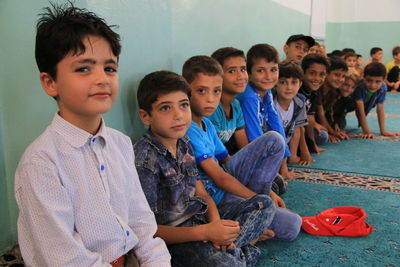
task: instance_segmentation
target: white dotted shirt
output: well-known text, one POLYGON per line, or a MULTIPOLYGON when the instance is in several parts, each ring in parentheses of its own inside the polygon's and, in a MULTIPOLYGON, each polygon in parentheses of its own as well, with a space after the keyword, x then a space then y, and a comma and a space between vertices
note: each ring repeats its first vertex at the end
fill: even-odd
POLYGON ((99 132, 94 136, 69 123, 56 114, 51 125, 26 150, 18 166, 15 177, 15 195, 20 211, 18 221, 18 240, 26 266, 80 266, 109 266, 110 262, 125 254, 133 248, 141 266, 170 266, 170 256, 163 240, 153 237, 157 228, 154 215, 151 211, 144 195, 135 169, 133 148, 129 138, 116 130, 106 127, 103 121, 99 132))

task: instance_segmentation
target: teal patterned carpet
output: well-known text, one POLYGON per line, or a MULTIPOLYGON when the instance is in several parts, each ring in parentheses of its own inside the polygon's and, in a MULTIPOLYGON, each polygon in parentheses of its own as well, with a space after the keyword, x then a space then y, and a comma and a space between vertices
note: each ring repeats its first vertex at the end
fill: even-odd
MULTIPOLYGON (((374 230, 369 236, 361 237, 313 236, 302 231, 296 240, 290 243, 271 241, 265 241, 258 244, 264 253, 256 267, 273 266, 308 266, 312 267, 349 266, 365 266, 400 267, 400 137, 378 137, 373 140, 363 140, 355 138, 335 144, 330 143, 324 147, 328 150, 313 157, 317 161, 306 167, 291 164, 290 168, 295 171, 297 178, 289 183, 288 191, 283 196, 287 206, 297 212, 302 216, 313 216, 325 209, 338 206, 357 206, 363 208, 367 214, 367 222, 374 226, 374 230)), ((385 105, 386 118, 386 129, 390 131, 400 131, 400 94, 388 94, 385 105)), ((354 136, 362 131, 357 126, 357 120, 354 113, 347 116, 348 125, 347 130, 354 136)), ((367 118, 371 130, 379 135, 379 129, 375 109, 367 118)))

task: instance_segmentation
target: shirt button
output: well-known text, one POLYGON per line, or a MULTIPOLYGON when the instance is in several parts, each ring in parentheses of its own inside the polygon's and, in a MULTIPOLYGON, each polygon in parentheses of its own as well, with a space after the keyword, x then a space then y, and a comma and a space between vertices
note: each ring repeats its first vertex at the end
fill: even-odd
POLYGON ((101 171, 104 171, 105 167, 103 164, 100 166, 101 171))
POLYGON ((92 142, 95 142, 96 140, 96 138, 94 138, 93 137, 92 142))
POLYGON ((126 231, 126 235, 129 236, 130 234, 130 232, 128 231, 126 231))

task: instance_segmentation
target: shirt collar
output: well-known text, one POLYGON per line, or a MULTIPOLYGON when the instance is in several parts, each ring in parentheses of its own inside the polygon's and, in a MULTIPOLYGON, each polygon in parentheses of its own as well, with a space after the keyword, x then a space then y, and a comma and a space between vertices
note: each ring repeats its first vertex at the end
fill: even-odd
POLYGON ((106 140, 108 135, 104 120, 102 119, 100 128, 96 135, 93 135, 79 128, 65 120, 57 113, 56 113, 54 117, 51 125, 52 129, 60 135, 71 145, 76 148, 81 147, 89 141, 98 139, 104 147, 106 143, 106 140))
MULTIPOLYGON (((144 135, 145 140, 157 150, 160 154, 165 156, 169 152, 165 145, 160 142, 158 138, 150 131, 152 130, 148 130, 144 135)), ((189 137, 185 134, 183 137, 178 139, 178 148, 179 146, 179 142, 184 142, 182 143, 188 144, 189 142, 189 137)))

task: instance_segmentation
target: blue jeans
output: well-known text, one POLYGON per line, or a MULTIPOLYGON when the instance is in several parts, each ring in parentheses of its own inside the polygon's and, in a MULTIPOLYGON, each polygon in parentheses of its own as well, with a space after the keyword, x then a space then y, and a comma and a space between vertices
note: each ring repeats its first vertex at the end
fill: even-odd
MULTIPOLYGON (((284 139, 278 132, 272 131, 268 131, 268 132, 259 137, 232 156, 227 162, 224 167, 226 171, 236 178, 244 185, 253 191, 262 194, 269 195, 272 183, 280 168, 284 153, 286 144, 284 139)), ((226 201, 229 196, 227 196, 221 201, 226 201)))
MULTIPOLYGON (((197 242, 192 242, 177 244, 167 246, 172 257, 172 266, 188 266, 193 267, 197 266, 201 267, 206 266, 229 266, 233 267, 240 266, 255 266, 261 253, 259 249, 248 243, 258 238, 263 233, 264 229, 270 225, 275 214, 276 209, 271 199, 264 195, 258 195, 246 200, 237 198, 227 205, 219 205, 218 208, 222 219, 238 221, 240 225, 240 231, 239 235, 235 241, 236 248, 228 249, 225 251, 215 249, 210 242, 205 243, 201 241, 197 242)), ((179 226, 192 226, 205 223, 202 219, 193 218, 179 226)))
MULTIPOLYGON (((274 131, 269 131, 246 146, 229 159, 225 166, 226 171, 239 180, 244 185, 256 193, 269 195, 272 183, 281 164, 285 149, 285 141, 281 135, 274 131)), ((288 209, 278 207, 274 218, 271 224, 268 228, 274 231, 276 240, 291 241, 295 239, 300 232, 302 220, 298 214, 288 209)), ((231 203, 237 200, 237 196, 227 193, 226 192, 224 197, 221 201, 220 205, 231 203)))

